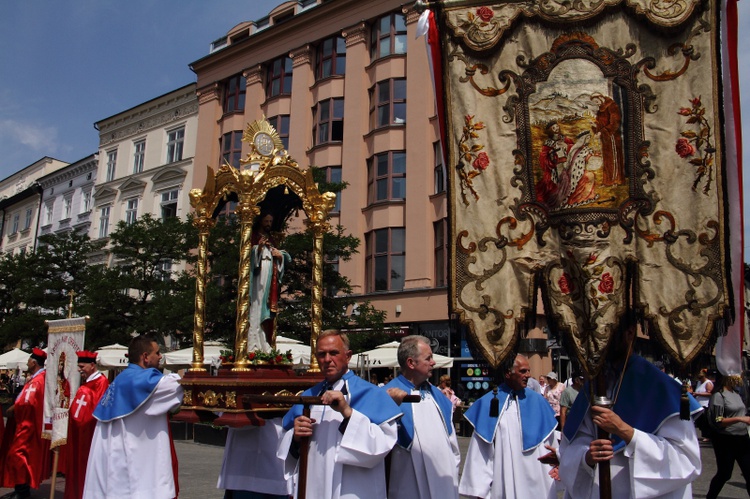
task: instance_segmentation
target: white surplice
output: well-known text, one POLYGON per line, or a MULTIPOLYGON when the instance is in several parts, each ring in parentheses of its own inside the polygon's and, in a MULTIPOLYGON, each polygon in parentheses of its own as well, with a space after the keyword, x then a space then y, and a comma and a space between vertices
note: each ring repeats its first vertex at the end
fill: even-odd
MULTIPOLYGON (((701 473, 700 450, 693 422, 681 420, 677 414, 666 419, 654 435, 636 430, 630 443, 617 453, 610 462, 610 470, 612 486, 612 498, 617 499, 635 498, 640 499, 692 499, 691 484, 701 473)), ((579 499, 599 499, 598 467, 592 468, 585 463, 585 454, 596 433, 595 426, 589 417, 584 417, 577 435, 569 443, 564 435, 560 448, 560 463, 559 473, 567 491, 565 497, 579 499)))
POLYGON ((183 400, 183 391, 177 374, 169 374, 162 377, 150 397, 130 415, 107 422, 97 421, 88 462, 83 499, 171 499, 176 497, 167 413, 177 408, 183 400))
POLYGON ((478 436, 477 431, 473 433, 468 450, 459 489, 460 494, 470 496, 497 499, 535 498, 544 499, 555 493, 553 480, 549 474, 551 467, 537 460, 549 452, 544 446, 554 444, 554 432, 537 446, 527 452, 523 452, 522 433, 522 423, 517 402, 513 397, 507 397, 505 405, 502 409, 492 443, 488 443, 478 436))
MULTIPOLYGON (((311 418, 315 421, 309 449, 306 491, 309 498, 343 499, 386 499, 385 468, 384 460, 397 441, 397 424, 395 418, 377 425, 373 423, 363 414, 354 409, 344 433, 339 432, 339 427, 343 420, 343 416, 329 407, 322 405, 312 405, 311 410, 311 418)), ((279 457, 285 458, 285 476, 292 479, 297 473, 298 461, 289 452, 292 443, 294 430, 292 428, 283 435, 279 448, 279 457)), ((338 380, 332 389, 339 391, 344 384, 343 380, 338 380)))
POLYGON ((248 426, 241 428, 230 428, 224 452, 223 462, 217 485, 218 489, 250 491, 267 494, 288 496, 293 493, 293 481, 284 477, 284 461, 278 458, 276 454, 283 431, 281 418, 267 419, 264 426, 248 426))
MULTIPOLYGON (((429 392, 424 392, 424 399, 412 406, 414 421, 414 437, 409 451, 396 444, 391 454, 389 490, 388 499, 426 499, 437 498, 446 499, 453 498, 458 499, 458 470, 460 462, 460 453, 455 430, 449 435, 439 408, 429 392)), ((420 395, 420 390, 413 390, 412 394, 420 395)))

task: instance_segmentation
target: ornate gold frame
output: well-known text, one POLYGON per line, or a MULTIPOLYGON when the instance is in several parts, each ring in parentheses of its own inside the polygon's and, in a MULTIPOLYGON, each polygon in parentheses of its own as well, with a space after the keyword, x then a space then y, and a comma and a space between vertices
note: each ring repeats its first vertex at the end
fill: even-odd
POLYGON ((203 348, 206 291, 208 234, 215 223, 213 214, 222 200, 233 194, 237 194, 238 202, 235 211, 241 223, 241 233, 235 343, 234 351, 236 360, 232 371, 248 371, 247 348, 250 277, 251 232, 254 219, 261 212, 258 203, 264 200, 269 190, 282 185, 299 197, 304 211, 307 216, 306 224, 314 233, 311 314, 311 372, 320 371, 313 349, 322 328, 322 311, 323 235, 329 228, 327 217, 334 205, 336 195, 330 192, 320 193, 314 180, 312 168, 302 170, 296 161, 289 156, 277 132, 264 118, 247 125, 242 140, 250 145, 250 149, 239 170, 227 164, 222 165, 216 174, 209 165, 204 189, 191 189, 190 201, 195 213, 194 224, 199 231, 199 235, 193 339, 193 358, 190 371, 197 372, 205 371, 203 348))

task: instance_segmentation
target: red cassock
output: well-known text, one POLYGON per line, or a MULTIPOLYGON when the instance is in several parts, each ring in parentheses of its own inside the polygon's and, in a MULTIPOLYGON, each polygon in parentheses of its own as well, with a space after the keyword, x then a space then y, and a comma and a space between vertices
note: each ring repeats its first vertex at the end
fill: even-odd
POLYGON ((109 385, 107 378, 100 373, 97 377, 87 382, 78 389, 75 396, 70 405, 68 435, 66 444, 62 448, 65 457, 66 467, 66 481, 64 499, 79 499, 83 496, 83 492, 88 459, 92 439, 96 425, 96 420, 93 416, 94 410, 109 385))
POLYGON ((34 488, 38 488, 41 482, 51 476, 51 464, 50 441, 41 438, 42 427, 43 423, 45 374, 44 370, 27 382, 15 402, 12 416, 8 420, 7 428, 4 434, 2 449, 2 486, 11 488, 19 484, 27 484, 34 488))

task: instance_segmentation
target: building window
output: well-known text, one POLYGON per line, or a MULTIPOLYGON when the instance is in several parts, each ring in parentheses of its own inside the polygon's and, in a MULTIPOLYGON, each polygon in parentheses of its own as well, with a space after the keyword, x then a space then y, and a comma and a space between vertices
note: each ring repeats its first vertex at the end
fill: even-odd
POLYGON ((167 145, 167 163, 177 162, 182 160, 185 129, 183 128, 176 129, 168 132, 167 145))
POLYGON ((222 159, 223 163, 230 165, 236 168, 240 167, 243 131, 234 131, 232 132, 226 133, 222 136, 221 141, 222 159))
POLYGON ((275 128, 279 135, 283 144, 284 149, 288 150, 289 144, 289 131, 290 115, 278 115, 268 119, 268 122, 275 128))
POLYGON ((445 192, 446 188, 446 172, 443 157, 442 147, 440 141, 438 141, 433 143, 434 166, 434 194, 445 192))
POLYGON ((99 234, 98 238, 103 238, 108 236, 110 211, 111 207, 108 206, 101 208, 100 213, 99 234))
POLYGON ((177 217, 177 202, 179 191, 176 189, 166 192, 161 193, 161 216, 162 220, 166 220, 168 218, 177 217))
MULTIPOLYGON (((326 168, 326 182, 334 184, 342 184, 342 168, 339 166, 332 166, 326 168)), ((336 198, 333 210, 333 212, 340 212, 341 204, 341 197, 342 191, 336 192, 336 198)))
POLYGON ((27 230, 31 227, 33 210, 30 208, 28 208, 25 213, 25 217, 24 228, 23 230, 27 230))
POLYGON ((346 51, 346 45, 344 37, 336 36, 325 40, 319 45, 316 55, 316 79, 320 80, 335 75, 345 75, 346 51))
POLYGON ((401 14, 394 13, 380 18, 373 26, 371 30, 371 44, 370 48, 371 58, 373 60, 393 54, 405 54, 407 38, 405 16, 401 14))
POLYGON ((230 113, 240 111, 244 111, 245 106, 246 84, 246 79, 241 73, 230 78, 224 82, 223 113, 230 113))
POLYGON ((134 155, 133 172, 134 174, 141 173, 144 167, 145 152, 146 140, 142 140, 134 143, 134 155))
POLYGON ((128 225, 135 223, 137 219, 138 213, 137 215, 138 207, 138 198, 133 198, 135 199, 130 199, 126 201, 126 211, 125 216, 126 214, 125 220, 128 225))
POLYGON ((111 181, 115 179, 116 166, 117 156, 117 152, 118 151, 114 150, 107 153, 107 166, 106 181, 111 181))
POLYGON ((406 153, 403 151, 388 151, 390 152, 379 153, 368 159, 368 205, 380 201, 405 199, 406 173, 406 153))
POLYGON ((71 217, 72 205, 72 197, 65 197, 63 203, 63 214, 62 219, 66 220, 70 218, 71 217))
POLYGON ((343 140, 344 98, 332 98, 321 101, 315 106, 314 111, 315 122, 313 130, 314 145, 343 140))
POLYGON ((434 233, 434 246, 435 276, 435 287, 439 287, 446 286, 447 264, 447 225, 446 218, 433 223, 434 233))
POLYGON ((86 213, 90 211, 91 209, 91 191, 84 191, 82 194, 82 202, 81 211, 82 213, 86 213))
POLYGON ((293 63, 291 57, 283 57, 273 60, 269 65, 267 73, 267 99, 281 95, 287 95, 291 94, 292 84, 292 73, 293 63))
POLYGON ((403 124, 406 120, 406 79, 399 78, 378 82, 375 86, 370 89, 370 128, 373 129, 392 124, 403 124))
POLYGON ((163 281, 170 281, 172 276, 172 268, 173 264, 172 260, 167 258, 160 261, 158 268, 158 277, 163 281))
POLYGON ((19 230, 20 218, 20 214, 17 213, 13 215, 13 220, 11 234, 12 235, 16 234, 19 230))
POLYGON ((45 206, 44 225, 48 225, 52 223, 53 211, 53 203, 46 203, 45 206))
POLYGON ((396 291, 403 290, 405 276, 404 272, 405 266, 405 228, 387 228, 373 231, 366 235, 366 270, 369 292, 386 291, 396 291))

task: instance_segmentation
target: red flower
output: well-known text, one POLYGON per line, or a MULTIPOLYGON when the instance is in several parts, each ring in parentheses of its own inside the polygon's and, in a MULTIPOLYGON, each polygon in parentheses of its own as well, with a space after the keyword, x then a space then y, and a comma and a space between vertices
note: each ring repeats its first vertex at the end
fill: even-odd
POLYGON ((275 357, 275 362, 279 363, 282 362, 283 358, 280 354, 275 357))
POLYGON ((558 285, 560 289, 563 294, 570 294, 574 288, 574 284, 572 278, 568 273, 564 273, 558 281, 558 285))
POLYGON ((486 170, 490 163, 490 160, 488 156, 485 152, 482 152, 477 155, 477 157, 471 165, 476 169, 482 171, 486 170))
POLYGON ((596 262, 598 256, 596 252, 591 252, 587 260, 585 265, 591 265, 596 262))
POLYGON ((685 158, 691 156, 695 153, 695 149, 688 139, 684 138, 680 138, 677 142, 675 148, 676 152, 681 158, 685 158))
POLYGON ((483 21, 485 22, 489 22, 494 16, 494 11, 490 8, 485 6, 481 6, 476 12, 477 16, 483 21))
POLYGON ((252 361, 253 360, 254 360, 256 356, 255 352, 250 352, 248 355, 248 359, 252 361))
POLYGON ((603 294, 609 294, 613 292, 614 286, 614 280, 610 273, 604 273, 601 278, 600 282, 598 286, 598 290, 603 294))
POLYGON ((688 108, 686 108, 682 107, 678 112, 678 114, 682 116, 689 116, 692 114, 692 110, 688 108))
POLYGON ((234 362, 234 357, 235 356, 231 355, 229 357, 229 362, 234 362))
POLYGON ((291 361, 293 358, 293 356, 291 352, 288 352, 286 355, 287 359, 291 361))
POLYGON ((692 99, 691 98, 691 102, 694 107, 700 107, 701 105, 701 98, 700 96, 692 99))

